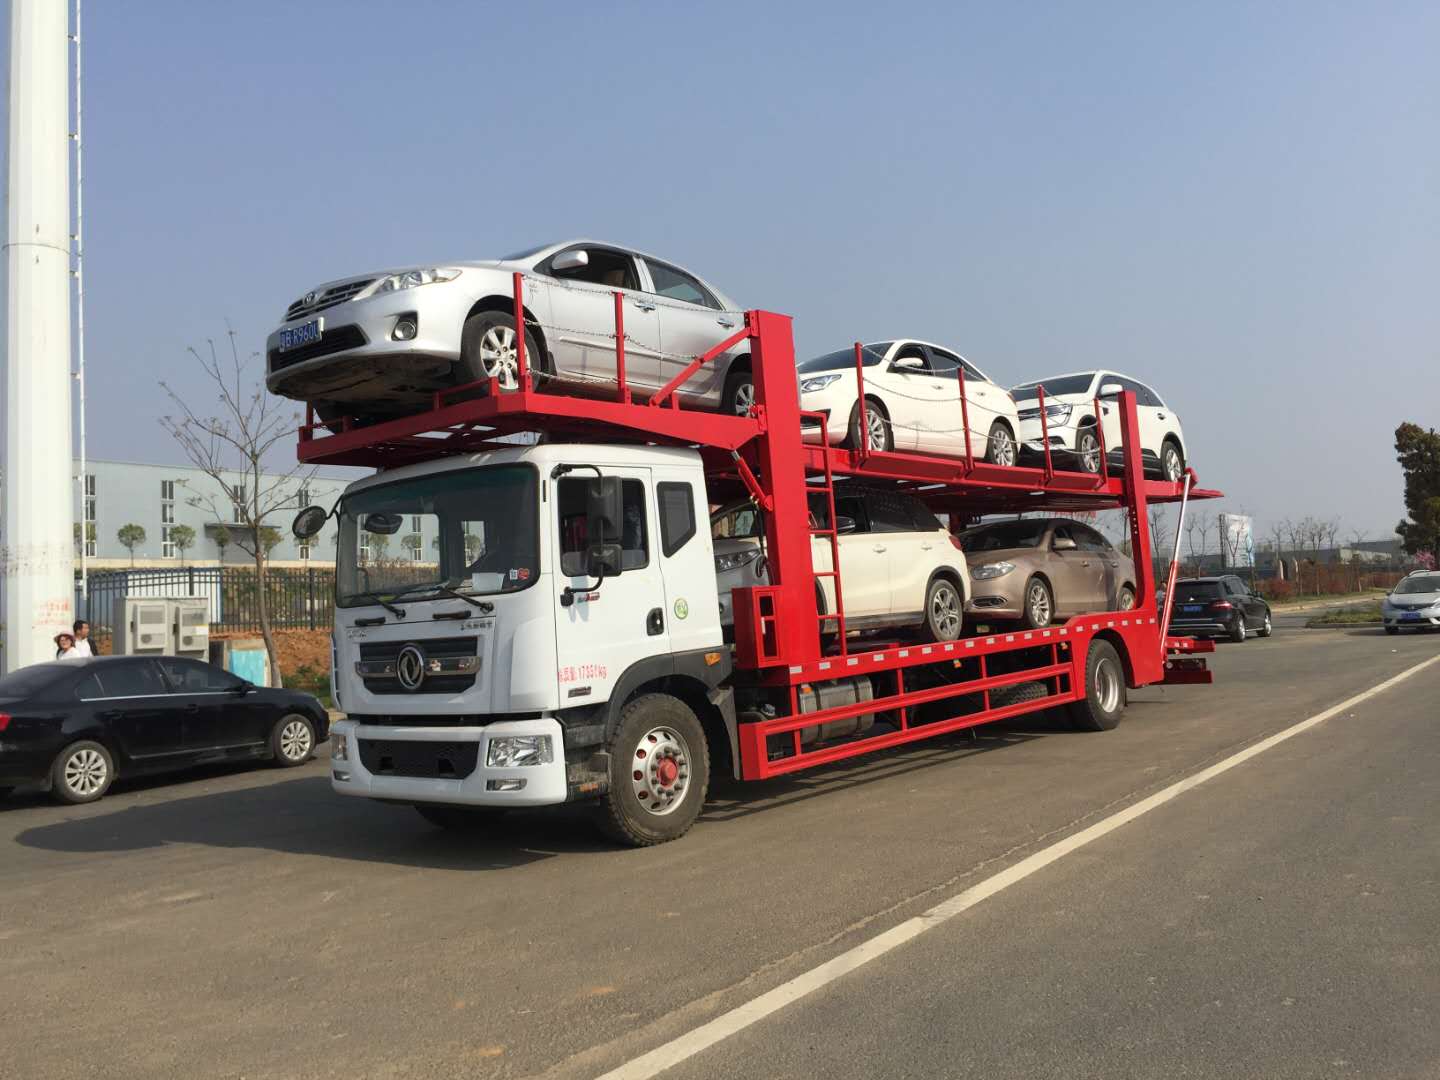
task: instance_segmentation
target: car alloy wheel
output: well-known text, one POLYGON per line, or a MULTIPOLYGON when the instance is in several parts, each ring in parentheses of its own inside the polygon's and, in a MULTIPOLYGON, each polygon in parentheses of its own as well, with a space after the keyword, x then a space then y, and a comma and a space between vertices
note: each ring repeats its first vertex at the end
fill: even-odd
POLYGON ((888 428, 886 419, 877 409, 869 408, 866 415, 867 422, 868 448, 872 450, 883 450, 887 447, 888 435, 888 428))
POLYGON ((1085 472, 1098 473, 1100 469, 1099 443, 1093 427, 1080 430, 1077 438, 1076 451, 1080 461, 1081 467, 1085 472))
POLYGON ((735 388, 732 404, 735 415, 744 417, 749 415, 751 409, 755 403, 755 392, 753 382, 747 380, 738 384, 735 388))
POLYGON ((1016 450, 1008 428, 1003 424, 998 423, 993 426, 989 435, 988 456, 991 463, 1002 466, 1011 466, 1015 464, 1016 450))
POLYGON ((1035 629, 1049 625, 1053 613, 1049 590, 1042 581, 1037 579, 1031 582, 1027 590, 1026 604, 1031 624, 1035 629))
POLYGON ((88 800, 105 788, 108 778, 108 764, 100 752, 90 747, 81 747, 69 756, 64 763, 63 772, 65 786, 78 798, 88 800))
POLYGON ((309 757, 313 744, 313 739, 309 725, 303 719, 293 718, 282 727, 279 739, 280 752, 289 762, 301 762, 309 757))
POLYGON ((1135 605, 1135 596, 1132 590, 1127 587, 1122 587, 1117 598, 1117 610, 1124 611, 1132 610, 1135 605))
POLYGON ((1173 443, 1167 442, 1162 449, 1162 471, 1166 480, 1172 482, 1179 482, 1183 474, 1183 467, 1179 452, 1173 443))
POLYGON ((939 580, 932 586, 929 599, 928 623, 934 636, 938 641, 953 641, 959 637, 963 619, 960 599, 953 585, 946 580, 939 580))
POLYGON ((518 359, 516 347, 516 334, 512 327, 500 325, 492 325, 487 328, 480 341, 479 352, 482 367, 486 377, 496 379, 501 389, 512 390, 518 387, 518 359))

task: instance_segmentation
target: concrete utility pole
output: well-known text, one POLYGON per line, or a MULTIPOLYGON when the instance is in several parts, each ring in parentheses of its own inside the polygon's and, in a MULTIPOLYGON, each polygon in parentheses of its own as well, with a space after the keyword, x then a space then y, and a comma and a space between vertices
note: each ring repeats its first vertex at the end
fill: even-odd
POLYGON ((7 69, 8 141, 5 181, 4 315, 4 387, 3 516, 0 520, 0 608, 5 624, 0 669, 7 671, 54 657, 53 635, 69 628, 73 617, 73 536, 70 357, 71 252, 69 170, 69 14, 66 0, 9 0, 7 69))

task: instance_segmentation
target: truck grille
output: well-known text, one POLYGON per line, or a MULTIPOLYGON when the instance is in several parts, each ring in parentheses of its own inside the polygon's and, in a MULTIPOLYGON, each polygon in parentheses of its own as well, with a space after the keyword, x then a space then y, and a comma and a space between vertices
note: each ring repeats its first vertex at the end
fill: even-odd
POLYGON ((287 322, 303 318, 350 300, 378 279, 372 277, 345 282, 328 288, 322 291, 307 303, 308 294, 292 303, 287 309, 284 319, 287 322))
POLYGON ((441 671, 428 671, 419 688, 412 691, 402 686, 396 673, 400 651, 409 642, 401 641, 362 643, 357 669, 367 690, 375 694, 401 694, 458 693, 475 685, 479 668, 478 647, 479 639, 475 635, 415 641, 423 651, 427 662, 438 662, 441 671))
POLYGON ((464 779, 474 772, 478 762, 479 742, 448 742, 357 739, 361 763, 372 775, 443 779, 464 779))

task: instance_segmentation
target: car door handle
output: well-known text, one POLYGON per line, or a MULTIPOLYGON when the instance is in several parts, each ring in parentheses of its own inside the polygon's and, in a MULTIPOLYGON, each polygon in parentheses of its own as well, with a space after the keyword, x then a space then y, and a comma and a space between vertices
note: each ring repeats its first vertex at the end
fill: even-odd
POLYGON ((732 329, 737 324, 732 320, 721 318, 717 318, 716 323, 723 328, 732 329))
POLYGON ((650 302, 641 300, 635 300, 634 303, 637 308, 642 311, 648 312, 656 310, 656 305, 650 302))
POLYGON ((920 544, 921 549, 927 551, 932 549, 934 545, 928 542, 920 544))
POLYGON ((663 609, 657 607, 651 610, 647 616, 646 623, 647 635, 654 636, 663 633, 664 627, 663 609))
POLYGON ((877 553, 883 553, 888 550, 886 546, 877 544, 873 546, 873 551, 877 553))
POLYGON ((1158 412, 1156 416, 1160 419, 1166 419, 1166 414, 1163 412, 1158 412))
POLYGON ((195 715, 199 713, 200 707, 194 703, 190 703, 185 708, 186 715, 195 715))

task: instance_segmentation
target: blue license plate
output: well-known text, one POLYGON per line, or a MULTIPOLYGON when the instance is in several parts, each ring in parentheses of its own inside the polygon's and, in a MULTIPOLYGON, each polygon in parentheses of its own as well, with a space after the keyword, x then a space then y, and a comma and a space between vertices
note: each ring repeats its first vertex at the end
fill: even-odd
POLYGON ((281 330, 279 340, 278 351, 283 352, 320 341, 323 333, 323 319, 314 319, 297 326, 281 330))
POLYGON ((1203 605, 1182 605, 1180 610, 1185 613, 1197 613, 1203 611, 1203 605))
POLYGON ((1400 614, 1403 621, 1420 621, 1421 615, 1415 612, 1408 612, 1400 614))

